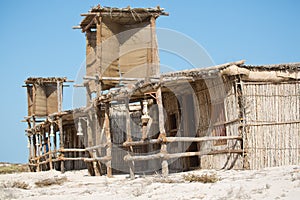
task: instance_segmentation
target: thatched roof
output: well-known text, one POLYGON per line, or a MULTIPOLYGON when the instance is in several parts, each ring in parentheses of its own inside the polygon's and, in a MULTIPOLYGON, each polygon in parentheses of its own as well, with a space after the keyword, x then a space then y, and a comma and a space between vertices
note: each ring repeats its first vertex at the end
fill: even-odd
POLYGON ((280 64, 261 65, 243 65, 242 67, 250 69, 257 69, 274 70, 300 70, 300 63, 282 63, 280 64))
POLYGON ((148 20, 152 16, 156 18, 162 15, 168 16, 169 14, 165 12, 163 8, 161 8, 158 6, 155 8, 132 8, 129 6, 125 8, 102 7, 100 5, 93 7, 88 13, 84 13, 80 15, 85 17, 80 23, 79 27, 74 27, 72 28, 77 28, 85 30, 85 27, 89 26, 91 28, 95 28, 96 24, 94 18, 98 16, 99 17, 105 17, 103 18, 109 17, 110 21, 115 22, 119 24, 131 24, 140 23, 148 20))
POLYGON ((27 84, 32 84, 39 83, 37 84, 45 83, 49 83, 66 82, 73 82, 69 80, 68 81, 67 77, 46 77, 48 78, 40 77, 29 77, 28 79, 24 81, 26 85, 27 84))
POLYGON ((300 80, 300 72, 298 76, 298 72, 300 71, 300 63, 292 63, 272 65, 263 65, 253 66, 244 64, 244 60, 232 62, 205 68, 197 68, 172 72, 161 74, 159 78, 154 78, 149 82, 143 80, 139 80, 131 84, 128 84, 122 87, 118 88, 113 88, 109 90, 107 94, 104 95, 98 100, 109 101, 114 98, 126 98, 126 96, 131 96, 132 99, 134 96, 138 96, 143 95, 143 92, 155 91, 155 89, 161 85, 173 83, 176 84, 184 83, 201 79, 206 79, 213 78, 224 75, 225 76, 240 76, 243 80, 248 81, 276 82, 294 80, 300 80))

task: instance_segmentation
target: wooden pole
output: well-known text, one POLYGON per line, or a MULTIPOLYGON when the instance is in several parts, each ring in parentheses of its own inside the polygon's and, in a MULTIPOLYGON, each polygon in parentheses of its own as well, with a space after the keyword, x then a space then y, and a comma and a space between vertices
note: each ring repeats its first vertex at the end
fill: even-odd
MULTIPOLYGON (((37 155, 36 139, 36 135, 34 133, 32 136, 32 140, 33 152, 32 159, 35 159, 37 155)), ((37 169, 33 169, 36 171, 37 171, 37 169)))
MULTIPOLYGON (((126 106, 126 129, 127 139, 128 141, 132 141, 130 120, 129 103, 129 99, 127 98, 125 102, 126 106)), ((135 166, 134 161, 130 161, 132 162, 128 162, 129 166, 130 176, 131 179, 134 179, 135 177, 134 170, 135 172, 134 164, 135 166)), ((129 150, 132 154, 133 150, 133 147, 131 146, 129 146, 129 150)))
MULTIPOLYGON (((92 45, 91 44, 91 32, 92 31, 88 30, 86 32, 86 66, 88 66, 90 61, 89 58, 91 53, 93 49, 92 45)), ((85 83, 86 89, 86 105, 87 107, 91 105, 91 93, 89 81, 86 85, 85 83)))
MULTIPOLYGON (((94 146, 93 139, 93 131, 91 126, 89 122, 90 122, 91 118, 90 112, 88 112, 87 119, 86 135, 87 139, 87 147, 85 148, 89 148, 94 146)), ((94 169, 93 163, 87 163, 88 167, 89 174, 92 176, 95 176, 96 174, 95 167, 94 169)), ((93 158, 93 153, 90 148, 88 152, 90 157, 93 158)), ((81 118, 77 119, 80 120, 80 119, 81 118)))
POLYGON ((111 159, 112 153, 112 147, 111 136, 110 129, 109 112, 109 105, 110 104, 106 103, 105 108, 105 130, 107 143, 106 156, 111 158, 110 159, 110 160, 106 162, 107 170, 107 175, 108 177, 112 177, 111 159))
POLYGON ((30 160, 32 156, 32 151, 31 138, 29 135, 27 135, 28 139, 28 160, 30 160))
POLYGON ((242 140, 242 136, 214 136, 210 137, 165 137, 164 140, 162 138, 156 139, 151 139, 144 141, 140 141, 124 142, 123 145, 124 147, 129 146, 135 146, 151 144, 156 144, 164 142, 169 143, 178 142, 201 142, 208 141, 227 140, 232 140, 236 139, 238 140, 242 140))
MULTIPOLYGON (((58 121, 59 130, 60 134, 60 149, 63 149, 64 147, 64 135, 63 131, 62 118, 60 117, 58 121)), ((65 167, 64 162, 65 161, 61 160, 61 172, 64 173, 65 171, 65 167)), ((64 153, 62 152, 61 151, 61 155, 62 159, 64 157, 64 153)))
MULTIPOLYGON (((40 147, 39 140, 39 135, 37 134, 35 134, 36 138, 36 151, 37 155, 36 153, 37 157, 40 157, 40 149, 39 145, 40 147)), ((38 159, 37 162, 37 170, 39 173, 40 169, 40 164, 39 166, 40 159, 38 159)))
MULTIPOLYGON (((94 160, 93 162, 93 166, 95 173, 96 176, 100 176, 101 174, 99 169, 97 165, 98 165, 97 160, 94 160)), ((97 156, 97 152, 94 148, 93 152, 92 156, 93 154, 93 159, 95 159, 99 156, 97 156)))
MULTIPOLYGON (((93 116, 93 123, 95 134, 96 139, 95 137, 96 144, 93 146, 97 146, 102 145, 102 137, 103 133, 102 130, 104 130, 100 128, 100 119, 101 121, 104 116, 101 112, 99 108, 95 102, 94 107, 91 111, 93 116)), ((97 161, 97 169, 99 173, 99 175, 103 175, 102 165, 100 161, 97 161)), ((100 157, 102 156, 102 152, 101 149, 97 148, 95 148, 96 150, 96 155, 97 153, 100 157)), ((103 124, 102 125, 103 127, 103 124)))
POLYGON ((62 110, 62 85, 60 81, 57 81, 57 96, 58 108, 58 112, 59 114, 62 110))
POLYGON ((48 132, 48 152, 45 152, 48 153, 49 152, 50 153, 49 156, 49 164, 50 170, 53 170, 52 153, 51 146, 51 140, 50 142, 51 139, 49 131, 50 132, 49 130, 48 132))
POLYGON ((218 150, 207 152, 191 152, 175 153, 171 154, 165 153, 159 153, 150 155, 142 156, 132 156, 128 155, 124 157, 124 160, 129 161, 134 161, 132 160, 141 161, 148 160, 159 159, 161 158, 165 160, 183 157, 198 156, 208 155, 225 154, 242 154, 244 150, 240 149, 226 149, 224 150, 218 150))
POLYGON ((159 75, 160 71, 159 65, 159 61, 157 45, 156 32, 156 20, 154 16, 151 16, 150 20, 151 34, 151 64, 152 62, 151 71, 151 76, 155 76, 159 75))
POLYGON ((247 153, 244 152, 247 147, 247 143, 248 143, 246 138, 247 138, 246 126, 245 105, 245 100, 243 94, 243 82, 240 77, 236 80, 236 84, 235 86, 236 92, 239 111, 239 117, 241 120, 241 122, 242 126, 239 126, 238 131, 239 131, 239 135, 242 136, 243 140, 241 144, 241 148, 243 149, 243 155, 242 154, 243 160, 243 168, 246 169, 250 169, 249 159, 247 153))
MULTIPOLYGON (((96 61, 97 65, 96 72, 100 79, 102 75, 102 68, 101 64, 102 60, 102 49, 101 45, 102 41, 102 17, 97 17, 99 18, 96 18, 96 37, 96 61)), ((99 81, 95 84, 97 84, 97 97, 99 97, 101 96, 101 92, 102 88, 101 82, 100 80, 96 80, 99 81)))
MULTIPOLYGON (((160 138, 165 138, 166 136, 166 134, 164 124, 164 117, 163 108, 162 97, 161 86, 160 86, 157 91, 156 94, 156 98, 158 107, 159 121, 160 138)), ((167 176, 169 172, 168 167, 168 160, 163 158, 162 163, 162 174, 163 176, 167 176)), ((161 153, 166 154, 167 152, 167 146, 165 142, 161 144, 161 153)))

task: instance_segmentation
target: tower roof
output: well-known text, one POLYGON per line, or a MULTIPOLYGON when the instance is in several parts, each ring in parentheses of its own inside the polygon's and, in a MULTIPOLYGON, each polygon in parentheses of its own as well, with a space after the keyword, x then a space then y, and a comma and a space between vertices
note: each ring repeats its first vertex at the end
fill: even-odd
POLYGON ((161 8, 158 6, 154 8, 132 8, 129 6, 125 8, 102 7, 98 5, 94 7, 87 13, 84 13, 80 15, 86 17, 80 22, 79 26, 72 27, 75 28, 82 29, 83 32, 87 30, 89 28, 96 28, 96 17, 100 17, 100 16, 104 18, 109 17, 111 21, 116 23, 123 24, 134 24, 143 22, 149 20, 150 17, 154 17, 156 18, 162 15, 168 16, 170 14, 166 12, 165 13, 163 8, 161 8))

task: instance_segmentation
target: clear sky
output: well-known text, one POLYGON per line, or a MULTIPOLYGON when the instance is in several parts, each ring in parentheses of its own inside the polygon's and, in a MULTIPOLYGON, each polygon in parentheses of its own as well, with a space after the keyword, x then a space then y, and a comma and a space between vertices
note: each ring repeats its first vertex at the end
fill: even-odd
MULTIPOLYGON (((187 1, 165 0, 131 1, 121 0, 117 1, 111 0, 102 1, 86 0, 53 0, 49 1, 41 0, 1 0, 0 5, 0 64, 2 71, 1 86, 1 113, 0 120, 1 130, 0 161, 19 162, 28 162, 27 142, 24 131, 26 124, 20 122, 27 113, 26 90, 21 87, 25 79, 30 76, 66 76, 70 79, 75 79, 77 71, 85 59, 85 39, 80 30, 72 30, 72 26, 76 25, 81 21, 80 13, 86 13, 91 7, 99 3, 104 6, 119 7, 153 7, 159 5, 170 13, 170 17, 160 17, 157 22, 158 27, 172 29, 185 34, 192 38, 206 50, 216 64, 245 59, 247 64, 266 64, 296 62, 300 62, 300 1, 296 0, 275 1, 271 0, 246 0, 242 1, 234 0, 219 1, 215 0, 193 0, 187 1)), ((70 110, 72 99, 72 87, 64 89, 64 108, 70 110)), ((174 60, 163 54, 161 58, 163 64, 178 66, 174 60)), ((184 65, 177 68, 184 69, 184 65)))

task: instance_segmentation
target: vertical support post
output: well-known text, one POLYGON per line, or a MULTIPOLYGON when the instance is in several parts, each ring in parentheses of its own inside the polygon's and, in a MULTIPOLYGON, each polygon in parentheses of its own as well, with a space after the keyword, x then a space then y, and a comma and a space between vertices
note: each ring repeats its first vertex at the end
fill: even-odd
POLYGON ((36 140, 36 147, 37 159, 36 157, 37 161, 37 170, 39 173, 40 169, 40 163, 39 165, 40 159, 40 154, 41 156, 40 151, 40 142, 39 144, 40 140, 39 134, 36 134, 35 132, 36 140))
POLYGON ((94 144, 93 131, 91 126, 89 122, 92 116, 91 115, 89 111, 87 119, 87 129, 88 143, 88 147, 90 147, 94 146, 94 144))
MULTIPOLYGON (((71 128, 68 128, 68 134, 71 138, 71 144, 74 149, 77 149, 77 137, 79 137, 75 134, 72 134, 72 132, 71 128)), ((73 160, 73 169, 77 169, 78 165, 78 161, 77 160, 73 160)), ((74 158, 78 157, 78 152, 74 151, 72 155, 70 156, 74 158)))
MULTIPOLYGON (((86 31, 86 66, 90 65, 91 59, 91 54, 93 50, 93 48, 91 44, 92 44, 90 40, 92 39, 91 34, 92 34, 90 29, 89 29, 87 30, 86 31)), ((92 98, 91 96, 90 83, 88 83, 85 85, 86 89, 86 105, 87 107, 91 105, 91 98, 92 98)), ((87 67, 86 70, 88 69, 87 67)))
POLYGON ((36 137, 34 133, 34 131, 32 135, 32 139, 33 153, 32 158, 34 162, 34 164, 36 164, 35 161, 37 160, 35 160, 37 156, 37 150, 36 141, 36 137))
MULTIPOLYGON (((126 127, 127 141, 132 141, 131 130, 130 119, 129 104, 129 100, 127 97, 125 101, 126 107, 126 127)), ((135 178, 134 171, 135 171, 134 166, 134 161, 129 161, 128 164, 129 164, 130 178, 133 179, 135 178)), ((129 150, 132 154, 133 150, 133 147, 131 146, 130 145, 129 150)))
POLYGON ((153 15, 150 19, 151 35, 151 64, 152 62, 151 69, 151 73, 152 77, 154 74, 155 76, 159 75, 160 71, 159 66, 159 59, 157 47, 158 45, 157 46, 156 29, 156 20, 154 16, 153 15))
MULTIPOLYGON (((55 128, 54 128, 53 132, 54 130, 53 143, 53 150, 54 154, 52 154, 56 160, 57 156, 57 132, 55 128)), ((54 166, 55 170, 57 165, 55 164, 58 162, 55 162, 54 166)))
POLYGON ((245 111, 245 100, 243 94, 243 82, 240 77, 239 77, 236 84, 236 91, 239 109, 239 118, 242 119, 241 122, 242 126, 239 127, 239 133, 242 137, 242 142, 241 147, 243 151, 243 155, 242 153, 243 159, 243 168, 246 169, 250 169, 249 159, 247 153, 246 151, 245 153, 245 149, 247 149, 247 135, 246 120, 245 111))
MULTIPOLYGON (((49 164, 50 170, 53 170, 52 153, 51 146, 51 135, 48 130, 48 152, 46 153, 49 153, 49 164)), ((51 129, 50 130, 51 132, 51 129)))
POLYGON ((99 169, 97 165, 99 164, 97 162, 99 161, 96 160, 98 156, 97 157, 97 152, 94 148, 93 151, 92 155, 94 156, 92 156, 95 160, 93 162, 93 166, 95 173, 96 176, 100 176, 101 174, 99 169))
MULTIPOLYGON (((91 116, 93 120, 92 123, 94 128, 95 136, 95 144, 96 146, 101 144, 101 133, 99 119, 101 118, 100 113, 100 111, 98 107, 96 102, 94 102, 94 106, 91 110, 91 116)), ((103 173, 102 174, 101 162, 97 160, 96 163, 97 168, 96 169, 97 171, 95 173, 101 176, 103 173)), ((100 157, 101 157, 101 148, 97 149, 96 150, 96 155, 100 157)))
POLYGON ((28 156, 29 158, 28 157, 29 162, 30 162, 32 155, 32 148, 31 141, 31 137, 27 132, 28 142, 27 146, 28 148, 28 156))
POLYGON ((58 108, 58 112, 59 114, 62 110, 62 83, 59 81, 57 81, 57 96, 58 108))
MULTIPOLYGON (((162 100, 161 85, 156 92, 156 97, 158 108, 159 118, 159 122, 160 138, 165 138, 166 136, 166 134, 164 124, 164 118, 163 107, 162 100)), ((167 176, 169 172, 168 167, 168 160, 163 158, 162 163, 162 174, 163 176, 167 176)), ((161 145, 161 153, 166 154, 167 152, 167 145, 164 141, 161 145)))
POLYGON ((105 132, 107 143, 106 156, 110 158, 106 163, 107 169, 107 175, 108 177, 112 177, 111 159, 112 155, 112 147, 111 136, 110 129, 109 112, 109 105, 110 104, 106 103, 105 108, 105 132))
MULTIPOLYGON (((102 49, 101 45, 102 41, 102 18, 100 15, 97 19, 96 17, 96 62, 97 64, 96 73, 100 79, 101 79, 102 75, 101 56, 102 58, 102 49)), ((102 86, 101 84, 101 80, 97 80, 99 81, 95 84, 97 84, 97 97, 100 97, 101 95, 102 86)))
MULTIPOLYGON (((60 117, 58 121, 59 130, 60 136, 60 149, 64 149, 64 136, 63 129, 62 118, 60 117)), ((65 168, 64 161, 63 159, 61 161, 61 172, 63 173, 65 172, 65 168)), ((61 152, 61 158, 62 158, 64 158, 64 152, 61 152)))

